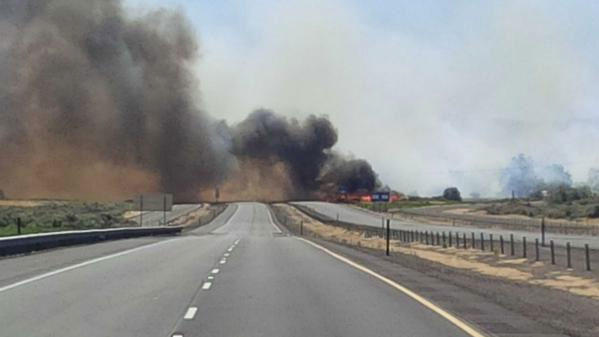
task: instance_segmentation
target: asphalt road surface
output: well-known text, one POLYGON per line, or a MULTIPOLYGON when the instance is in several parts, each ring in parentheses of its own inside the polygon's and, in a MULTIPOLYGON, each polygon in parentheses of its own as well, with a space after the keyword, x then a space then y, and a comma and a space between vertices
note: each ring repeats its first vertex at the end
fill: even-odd
MULTIPOLYGON (((515 241, 522 241, 522 237, 527 237, 527 241, 533 243, 535 238, 540 239, 540 232, 535 233, 527 231, 519 231, 496 228, 478 228, 466 226, 448 226, 424 224, 401 220, 393 219, 390 223, 391 228, 398 229, 442 232, 465 233, 470 237, 471 232, 476 232, 476 238, 479 239, 479 232, 483 232, 486 234, 493 234, 496 240, 501 234, 507 240, 513 233, 515 241)), ((319 213, 334 219, 338 219, 344 222, 358 224, 381 228, 383 216, 342 204, 313 201, 311 202, 297 202, 296 204, 304 205, 319 213)), ((556 245, 565 246, 566 242, 570 242, 573 247, 583 247, 588 243, 591 249, 599 249, 599 237, 593 236, 578 235, 551 233, 546 233, 546 242, 553 240, 556 245)))
MULTIPOLYGON (((155 226, 159 226, 163 224, 165 216, 167 222, 172 220, 203 207, 203 204, 177 204, 179 205, 174 205, 171 211, 164 212, 160 211, 144 211, 142 217, 143 225, 144 227, 155 226)), ((130 219, 138 223, 139 223, 140 219, 139 215, 130 219)))
POLYGON ((17 257, 0 259, 0 336, 87 336, 213 336, 217 337, 246 336, 342 336, 346 337, 383 336, 469 336, 464 330, 395 288, 339 259, 303 240, 285 235, 274 225, 265 204, 243 203, 229 208, 210 224, 182 236, 175 237, 130 239, 61 249, 17 257))

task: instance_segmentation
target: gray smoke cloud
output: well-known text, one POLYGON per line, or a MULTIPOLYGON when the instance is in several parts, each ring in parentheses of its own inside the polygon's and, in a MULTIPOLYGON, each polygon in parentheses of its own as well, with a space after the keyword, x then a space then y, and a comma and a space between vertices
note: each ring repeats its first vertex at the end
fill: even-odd
POLYGON ((265 110, 255 111, 244 121, 232 127, 210 118, 193 103, 193 95, 198 90, 190 68, 198 55, 198 45, 186 19, 178 11, 156 10, 135 18, 127 17, 120 0, 5 0, 0 3, 0 157, 0 185, 9 195, 100 198, 120 198, 144 191, 160 190, 175 193, 178 199, 196 199, 202 191, 224 183, 249 166, 239 165, 246 159, 280 162, 302 194, 318 190, 322 183, 317 181, 325 164, 333 158, 341 163, 343 159, 329 151, 337 141, 337 132, 327 118, 311 116, 302 122, 287 119, 265 110))
POLYGON ((512 158, 508 166, 502 170, 501 177, 501 181, 503 185, 503 191, 505 195, 509 195, 513 192, 516 197, 526 197, 544 188, 548 188, 560 186, 572 186, 572 181, 570 173, 560 164, 553 164, 545 166, 541 166, 536 164, 531 157, 524 154, 520 154, 512 158))

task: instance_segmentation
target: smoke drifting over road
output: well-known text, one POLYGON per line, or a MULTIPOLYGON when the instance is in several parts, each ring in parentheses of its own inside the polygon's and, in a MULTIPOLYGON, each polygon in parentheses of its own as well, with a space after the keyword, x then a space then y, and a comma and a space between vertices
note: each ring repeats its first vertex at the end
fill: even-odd
MULTIPOLYGON (((337 140, 337 131, 326 118, 312 116, 301 122, 284 118, 266 110, 257 110, 242 122, 231 127, 212 119, 194 106, 192 96, 197 89, 189 69, 198 52, 196 40, 184 17, 178 12, 158 10, 133 19, 126 16, 118 0, 7 0, 0 3, 0 146, 0 185, 9 195, 27 197, 122 198, 143 191, 161 190, 175 193, 179 199, 195 198, 203 190, 242 181, 267 195, 276 190, 285 197, 304 196, 319 191, 325 183, 373 188, 376 176, 368 164, 368 170, 353 170, 354 161, 347 161, 329 151, 337 140), (265 188, 255 180, 273 178, 278 184, 265 188), (323 169, 334 162, 334 169, 323 175, 323 169)), ((249 199, 254 192, 243 191, 249 199)))

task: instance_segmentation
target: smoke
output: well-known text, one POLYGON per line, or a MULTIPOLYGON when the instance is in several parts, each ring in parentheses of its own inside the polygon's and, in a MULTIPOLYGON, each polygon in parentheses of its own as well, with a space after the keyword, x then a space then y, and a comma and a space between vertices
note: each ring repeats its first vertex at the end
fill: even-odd
POLYGON ((537 165, 530 156, 520 154, 517 156, 513 157, 509 165, 501 172, 501 180, 503 184, 503 191, 505 195, 509 195, 513 192, 516 197, 527 197, 541 189, 562 186, 572 186, 572 181, 571 176, 562 165, 554 164, 543 166, 537 165))
MULTIPOLYGON (((223 121, 214 121, 194 104, 194 94, 198 89, 190 69, 198 56, 198 45, 187 20, 178 11, 156 10, 135 18, 126 15, 119 0, 5 0, 0 3, 0 148, 0 186, 11 196, 75 197, 108 199, 127 197, 139 192, 160 190, 175 193, 179 200, 197 198, 200 193, 222 184, 244 190, 245 197, 274 195, 278 197, 311 194, 322 186, 317 180, 326 163, 333 160, 343 163, 343 159, 329 151, 337 140, 337 132, 327 118, 311 116, 301 122, 284 118, 266 110, 257 110, 241 123, 230 127, 223 121)), ((360 170, 358 179, 375 179, 371 169, 368 177, 360 170)), ((348 177, 336 181, 342 184, 348 177)))
MULTIPOLYGON (((503 191, 499 173, 513 155, 524 152, 537 159, 565 165, 575 182, 585 180, 588 168, 599 165, 599 154, 593 146, 599 142, 598 93, 599 61, 595 44, 596 19, 599 8, 574 1, 504 1, 500 3, 440 1, 385 1, 292 0, 275 3, 261 2, 227 3, 237 15, 217 17, 234 20, 239 29, 224 25, 198 24, 215 32, 202 40, 207 51, 198 72, 202 75, 203 101, 208 108, 232 119, 242 119, 246 111, 258 106, 267 106, 287 115, 327 114, 342 136, 336 148, 369 160, 386 183, 404 192, 417 190, 422 195, 440 195, 447 186, 457 186, 464 196, 477 191, 483 196, 501 196, 503 191)), ((203 15, 220 14, 202 6, 203 15)))
POLYGON ((337 130, 327 118, 311 115, 301 122, 294 118, 289 119, 266 109, 260 109, 253 112, 244 120, 231 128, 231 153, 236 157, 238 164, 232 181, 241 186, 253 186, 250 190, 255 191, 252 195, 258 195, 267 200, 266 194, 274 190, 280 192, 282 185, 290 190, 284 194, 288 197, 303 198, 313 197, 326 193, 331 194, 343 189, 352 192, 362 189, 371 191, 376 187, 377 177, 370 164, 363 160, 349 159, 331 150, 338 140, 337 130), (256 171, 269 173, 267 177, 263 175, 256 177, 256 171), (273 188, 272 183, 279 187, 273 188), (279 174, 272 174, 273 170, 279 174))

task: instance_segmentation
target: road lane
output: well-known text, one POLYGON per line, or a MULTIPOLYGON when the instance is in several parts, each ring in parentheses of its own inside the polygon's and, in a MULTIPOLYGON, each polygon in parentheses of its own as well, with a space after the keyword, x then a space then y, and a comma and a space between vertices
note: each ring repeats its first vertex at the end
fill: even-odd
MULTIPOLYGON (((479 238, 478 233, 483 232, 489 234, 493 234, 496 240, 501 235, 508 241, 510 234, 514 234, 515 241, 521 242, 523 237, 527 237, 528 242, 534 244, 534 238, 540 238, 540 233, 535 233, 527 231, 511 230, 496 228, 480 228, 465 226, 449 226, 426 224, 418 223, 404 220, 392 219, 390 223, 393 229, 415 230, 441 232, 466 233, 469 238, 471 232, 476 232, 476 238, 479 238)), ((335 220, 338 216, 340 221, 364 225, 381 228, 383 216, 366 211, 363 211, 347 205, 315 201, 310 202, 296 202, 294 203, 308 207, 319 213, 335 220)), ((557 246, 565 246, 566 242, 570 242, 573 247, 584 247, 584 244, 588 244, 593 249, 599 249, 599 237, 592 236, 552 233, 546 233, 546 242, 553 240, 557 246)))
POLYGON ((292 237, 281 236, 272 225, 266 206, 259 204, 243 204, 235 217, 216 232, 223 234, 228 232, 240 235, 241 239, 215 277, 209 290, 200 292, 190 305, 198 310, 194 320, 181 320, 172 333, 187 336, 339 336, 467 336, 460 329, 410 298, 376 279, 341 262, 304 242, 292 237))
MULTIPOLYGON (((255 203, 242 203, 225 211, 218 221, 183 236, 163 238, 153 242, 138 243, 132 250, 120 250, 86 262, 76 268, 68 267, 44 278, 31 280, 31 271, 10 278, 11 282, 19 278, 21 283, 14 287, 0 286, 0 324, 3 336, 171 336, 178 333, 184 336, 413 336, 467 336, 464 332, 448 321, 402 293, 371 276, 345 264, 305 242, 284 235, 271 221, 267 206, 255 203)), ((51 264, 60 261, 56 251, 2 260, 0 265, 14 271, 20 262, 35 256, 37 263, 28 262, 32 271, 47 255, 51 264)), ((63 249, 63 257, 68 258, 83 247, 63 249)))

